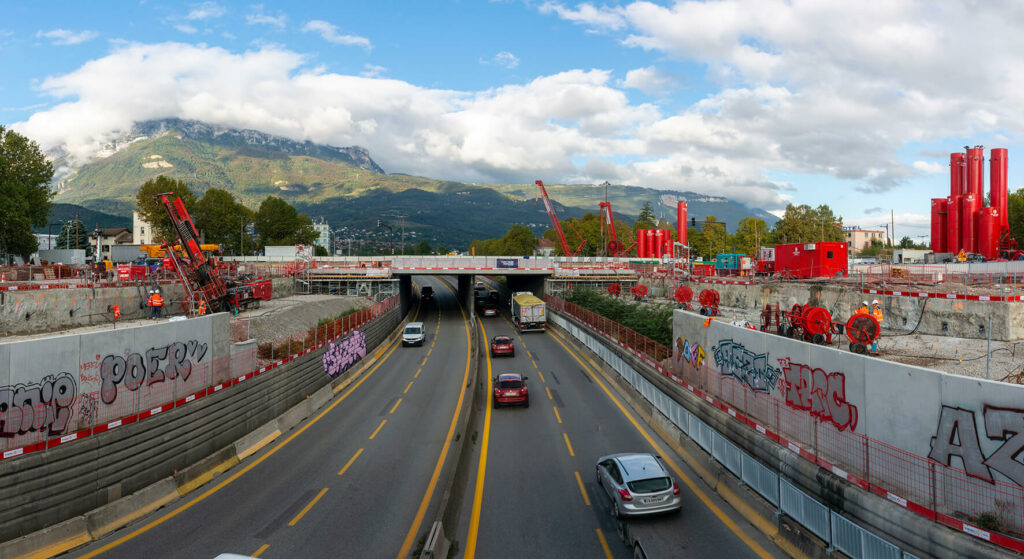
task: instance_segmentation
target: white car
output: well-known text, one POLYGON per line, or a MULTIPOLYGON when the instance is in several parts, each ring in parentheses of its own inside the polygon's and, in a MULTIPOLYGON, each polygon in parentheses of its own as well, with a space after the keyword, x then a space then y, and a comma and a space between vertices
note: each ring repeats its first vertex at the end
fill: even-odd
POLYGON ((421 322, 411 322, 406 325, 402 335, 402 342, 403 346, 412 345, 417 345, 422 346, 425 340, 425 335, 424 324, 421 322))

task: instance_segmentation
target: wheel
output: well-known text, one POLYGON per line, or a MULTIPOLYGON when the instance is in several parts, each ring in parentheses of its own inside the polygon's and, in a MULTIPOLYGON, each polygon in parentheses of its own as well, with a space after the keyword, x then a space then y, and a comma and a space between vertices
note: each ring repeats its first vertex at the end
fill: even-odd
POLYGON ((705 308, 702 307, 699 312, 700 312, 701 315, 706 315, 707 312, 705 308))
POLYGON ((599 467, 595 467, 595 476, 597 485, 603 487, 603 482, 600 474, 600 470, 599 467))
POLYGON ((621 519, 622 517, 618 502, 613 496, 611 515, 616 519, 621 519))
POLYGON ((817 344, 819 345, 823 343, 825 339, 824 335, 820 334, 814 334, 811 339, 812 343, 817 344))
POLYGON ((514 350, 513 352, 511 352, 509 356, 513 358, 514 358, 515 354, 514 350))
POLYGON ((864 344, 858 343, 854 345, 853 351, 858 354, 864 355, 868 353, 868 347, 864 344))

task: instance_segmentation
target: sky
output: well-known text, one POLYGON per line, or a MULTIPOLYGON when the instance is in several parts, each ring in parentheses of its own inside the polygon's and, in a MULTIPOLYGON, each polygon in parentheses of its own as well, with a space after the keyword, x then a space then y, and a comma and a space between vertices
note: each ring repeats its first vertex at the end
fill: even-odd
POLYGON ((1024 3, 1013 0, 919 2, 902 0, 851 2, 788 0, 635 1, 588 3, 540 0, 473 0, 302 2, 145 2, 4 2, 0 36, 0 123, 32 138, 45 150, 62 147, 82 164, 135 121, 172 117, 187 118, 333 145, 366 147, 384 170, 466 182, 628 184, 719 195, 780 215, 786 204, 828 205, 849 224, 875 229, 894 215, 896 234, 927 239, 930 199, 949 195, 949 154, 968 145, 1009 148, 1009 188, 1024 187, 1024 173, 1013 163, 1024 126, 1024 3))

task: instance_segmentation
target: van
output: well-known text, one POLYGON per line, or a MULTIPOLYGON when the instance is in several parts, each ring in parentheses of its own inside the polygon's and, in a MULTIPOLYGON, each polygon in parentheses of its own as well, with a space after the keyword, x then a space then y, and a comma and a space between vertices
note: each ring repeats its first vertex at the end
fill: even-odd
POLYGON ((433 300, 434 292, 433 288, 430 286, 424 286, 420 288, 420 293, 421 297, 424 302, 428 302, 433 300))
POLYGON ((425 340, 424 324, 421 322, 411 322, 406 325, 402 335, 402 346, 415 345, 422 346, 425 340))

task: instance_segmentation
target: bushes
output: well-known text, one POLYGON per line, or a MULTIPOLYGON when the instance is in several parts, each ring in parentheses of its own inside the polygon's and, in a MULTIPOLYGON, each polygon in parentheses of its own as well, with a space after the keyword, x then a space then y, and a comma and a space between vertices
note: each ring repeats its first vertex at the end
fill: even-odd
POLYGON ((675 306, 669 304, 643 304, 610 297, 589 289, 575 289, 566 296, 567 301, 578 305, 646 336, 666 347, 672 347, 672 314, 675 306))

